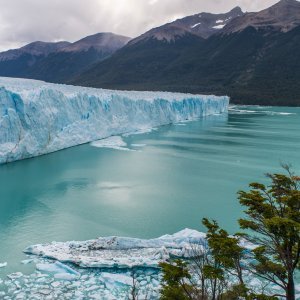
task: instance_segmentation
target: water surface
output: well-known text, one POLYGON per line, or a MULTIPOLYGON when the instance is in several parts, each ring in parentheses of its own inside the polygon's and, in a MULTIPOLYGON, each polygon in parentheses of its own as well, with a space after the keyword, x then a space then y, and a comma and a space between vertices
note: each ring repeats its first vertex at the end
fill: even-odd
POLYGON ((264 173, 281 171, 280 162, 291 163, 295 171, 300 172, 300 108, 235 107, 228 115, 214 116, 191 122, 161 127, 152 133, 122 137, 130 149, 139 151, 124 151, 93 147, 87 144, 44 156, 0 166, 0 262, 8 262, 8 266, 0 270, 0 276, 16 271, 32 272, 34 265, 23 266, 20 262, 27 257, 21 252, 27 245, 52 241, 85 240, 101 236, 116 235, 146 238, 156 237, 166 233, 173 233, 187 227, 202 230, 201 219, 207 217, 216 219, 232 233, 238 229, 236 221, 242 214, 242 209, 238 203, 236 195, 238 190, 247 188, 249 182, 258 180, 265 181, 264 173), (135 144, 146 145, 140 148, 135 144))

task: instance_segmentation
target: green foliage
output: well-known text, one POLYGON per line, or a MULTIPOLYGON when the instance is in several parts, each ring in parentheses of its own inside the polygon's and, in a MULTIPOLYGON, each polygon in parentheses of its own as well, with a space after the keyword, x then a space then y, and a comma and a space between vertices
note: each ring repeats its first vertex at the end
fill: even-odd
POLYGON ((161 299, 164 300, 186 300, 190 299, 185 292, 182 287, 178 286, 171 286, 165 285, 167 286, 163 286, 163 288, 161 292, 161 299))
POLYGON ((172 285, 177 285, 182 280, 186 279, 190 279, 191 277, 189 273, 187 268, 187 264, 180 260, 176 260, 173 265, 166 263, 160 263, 160 267, 161 267, 164 273, 163 280, 169 284, 172 285))
POLYGON ((161 264, 164 280, 162 292, 162 299, 193 299, 232 300, 236 299, 255 300, 275 300, 279 297, 289 300, 295 300, 295 271, 300 268, 300 193, 299 189, 300 177, 293 175, 288 166, 284 166, 288 174, 268 174, 271 181, 270 187, 259 183, 250 183, 250 192, 240 191, 239 196, 240 203, 245 207, 245 213, 247 217, 239 220, 241 229, 246 229, 247 233, 230 236, 227 231, 221 229, 216 221, 210 221, 204 218, 202 222, 207 228, 207 239, 209 247, 209 255, 204 251, 198 258, 194 267, 192 261, 188 264, 178 260, 173 264, 165 263, 161 264), (285 295, 276 294, 272 295, 254 294, 244 281, 244 275, 245 271, 261 278, 265 281, 276 285, 285 291, 285 295), (240 245, 242 237, 257 246, 250 252, 240 245), (190 274, 189 267, 199 275, 201 284, 195 285, 190 274), (237 277, 238 283, 234 285, 229 285, 227 274, 237 277), (248 260, 247 264, 242 262, 248 260))
POLYGON ((256 263, 252 264, 253 271, 256 275, 268 280, 285 290, 287 299, 295 299, 295 291, 294 280, 295 270, 300 268, 300 204, 299 177, 293 175, 290 171, 288 166, 284 166, 287 171, 287 175, 279 174, 269 174, 268 176, 271 180, 271 185, 267 187, 261 184, 255 183, 250 184, 251 190, 248 192, 243 191, 239 192, 239 199, 241 204, 246 207, 245 211, 247 218, 239 220, 240 228, 253 231, 258 235, 247 235, 247 239, 260 246, 253 251, 256 263))
POLYGON ((207 219, 203 218, 203 224, 208 228, 207 237, 208 243, 211 250, 213 256, 218 263, 225 269, 235 269, 236 267, 241 261, 244 257, 244 248, 239 245, 239 239, 235 237, 230 237, 226 230, 220 229, 216 221, 211 222, 207 219))
MULTIPOLYGON (((242 297, 246 298, 244 297, 247 295, 248 291, 248 289, 242 284, 237 284, 239 285, 234 285, 227 291, 223 294, 222 295, 222 300, 238 300, 242 297)), ((248 298, 250 300, 250 296, 247 296, 247 300, 248 298)))
POLYGON ((223 280, 224 278, 224 270, 220 267, 215 266, 217 265, 205 265, 203 269, 203 273, 205 278, 213 280, 223 280))
POLYGON ((185 283, 192 278, 188 270, 186 263, 180 260, 176 260, 173 264, 164 263, 160 263, 160 267, 162 268, 163 276, 163 281, 161 293, 161 300, 183 300, 192 299, 191 296, 193 293, 193 289, 192 285, 185 283))
POLYGON ((228 232, 220 228, 217 222, 215 221, 210 222, 208 219, 204 218, 202 222, 208 229, 207 236, 208 244, 210 248, 212 256, 213 256, 217 267, 208 266, 211 271, 210 274, 215 274, 219 276, 224 274, 225 271, 237 277, 239 284, 231 292, 233 296, 234 293, 238 297, 242 296, 246 297, 248 290, 244 284, 243 273, 242 261, 245 257, 245 249, 239 245, 240 240, 238 236, 229 236, 228 232))

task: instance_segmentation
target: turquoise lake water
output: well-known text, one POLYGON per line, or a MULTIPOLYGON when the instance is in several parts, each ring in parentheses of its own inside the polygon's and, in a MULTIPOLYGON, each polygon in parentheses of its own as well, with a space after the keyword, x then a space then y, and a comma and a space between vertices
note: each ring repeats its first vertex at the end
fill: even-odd
POLYGON ((186 227, 204 231, 201 221, 202 217, 214 218, 232 233, 237 229, 236 219, 243 215, 236 196, 238 190, 247 188, 248 183, 256 180, 265 181, 264 172, 281 172, 280 163, 291 163, 295 172, 300 173, 300 108, 234 107, 228 114, 208 117, 197 121, 161 127, 147 134, 133 135, 123 138, 130 149, 139 151, 124 151, 93 147, 89 144, 76 147, 44 156, 0 166, 0 262, 8 262, 8 266, 0 270, 0 277, 15 271, 32 272, 34 265, 23 266, 20 262, 27 257, 21 252, 25 247, 32 244, 55 241, 84 240, 103 236, 116 235, 146 238, 156 237, 168 233, 174 233, 186 227), (146 145, 138 148, 136 144, 146 145))

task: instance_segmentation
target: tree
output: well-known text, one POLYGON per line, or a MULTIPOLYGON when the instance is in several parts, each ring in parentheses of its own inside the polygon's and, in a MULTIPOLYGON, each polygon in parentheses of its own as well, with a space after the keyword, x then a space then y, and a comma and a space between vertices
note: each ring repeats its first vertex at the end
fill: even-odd
POLYGON ((259 246, 253 250, 255 261, 252 265, 252 271, 259 277, 269 281, 282 288, 285 292, 286 299, 291 300, 295 300, 295 270, 300 268, 300 193, 299 186, 300 178, 292 173, 288 166, 284 166, 288 174, 267 174, 271 181, 271 185, 267 187, 259 183, 254 183, 250 184, 251 190, 247 192, 243 191, 239 191, 239 199, 241 204, 246 207, 246 212, 247 218, 239 219, 240 228, 253 231, 256 235, 250 233, 245 236, 247 240, 259 246))
POLYGON ((208 248, 202 248, 202 244, 192 245, 193 258, 186 262, 178 259, 170 263, 161 263, 160 266, 162 268, 163 278, 161 293, 161 299, 164 300, 232 300, 239 299, 232 297, 232 293, 228 296, 224 296, 226 291, 230 290, 229 286, 228 277, 220 266, 219 262, 210 254, 208 248))
POLYGON ((220 299, 224 292, 228 290, 229 283, 227 274, 225 274, 224 269, 221 268, 220 261, 215 259, 214 255, 211 255, 211 251, 208 247, 207 241, 203 241, 198 244, 191 246, 192 252, 191 250, 192 257, 189 262, 189 269, 193 277, 193 286, 200 292, 195 299, 220 299))
POLYGON ((246 258, 246 252, 244 247, 240 246, 240 240, 239 236, 230 236, 225 230, 220 228, 217 222, 215 221, 210 222, 208 219, 204 218, 202 222, 208 229, 207 236, 208 244, 211 251, 211 254, 215 261, 215 266, 206 266, 206 269, 210 269, 212 273, 217 274, 221 274, 225 272, 229 273, 232 276, 237 278, 239 283, 233 287, 237 294, 238 291, 238 296, 247 297, 248 293, 248 290, 244 282, 243 273, 244 269, 242 260, 246 258))
POLYGON ((225 230, 220 228, 217 222, 203 219, 203 223, 208 229, 207 234, 208 250, 194 256, 197 258, 187 263, 177 260, 175 264, 161 263, 164 282, 162 292, 162 299, 176 299, 180 300, 193 299, 231 300, 235 299, 260 300, 273 300, 282 297, 288 300, 295 300, 295 273, 300 266, 300 177, 294 175, 288 166, 284 166, 286 174, 267 174, 272 183, 268 186, 258 183, 251 183, 249 192, 242 191, 238 192, 240 204, 245 207, 246 217, 239 220, 240 228, 247 231, 231 236, 225 230), (249 272, 262 279, 264 284, 271 283, 281 288, 286 294, 265 295, 263 287, 261 294, 254 293, 244 280, 244 272, 249 272), (227 274, 238 279, 238 284, 228 285, 227 274), (247 249, 243 245, 243 240, 252 243, 252 250, 247 249), (194 284, 192 279, 195 274, 199 277, 198 286, 194 284))
POLYGON ((194 299, 193 296, 194 293, 192 284, 186 283, 192 278, 187 267, 187 263, 180 260, 176 260, 173 264, 165 263, 160 263, 160 267, 162 268, 163 276, 163 281, 161 293, 161 300, 185 300, 194 299))

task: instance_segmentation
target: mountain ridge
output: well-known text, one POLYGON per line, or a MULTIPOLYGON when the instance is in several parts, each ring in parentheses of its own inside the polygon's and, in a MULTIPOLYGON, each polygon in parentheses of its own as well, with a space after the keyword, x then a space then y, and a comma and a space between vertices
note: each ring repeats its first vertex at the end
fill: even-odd
POLYGON ((51 53, 68 46, 70 43, 66 41, 54 42, 50 42, 36 41, 16 49, 11 49, 0 53, 0 61, 3 61, 15 59, 19 57, 23 54, 29 54, 39 56, 46 56, 51 53))
MULTIPOLYGON (((43 48, 46 44, 27 45, 19 59, 8 61, 0 61, 0 76, 20 77, 38 79, 52 82, 113 89, 136 90, 163 90, 167 91, 223 95, 228 94, 234 103, 253 104, 300 105, 300 28, 300 2, 295 0, 282 0, 272 6, 259 12, 243 12, 238 6, 223 14, 200 13, 182 18, 152 29, 134 39, 107 33, 102 33, 86 37, 74 43, 47 45, 58 49, 52 52, 43 48), (112 46, 107 48, 106 44, 112 46)), ((9 56, 16 54, 8 51, 9 56)))
POLYGON ((226 94, 232 98, 233 103, 245 104, 284 105, 300 105, 300 88, 298 83, 300 79, 300 31, 298 11, 300 3, 294 0, 283 0, 261 12, 244 14, 233 19, 222 29, 211 35, 206 39, 186 31, 172 40, 152 38, 145 35, 133 40, 106 60, 97 64, 70 82, 73 84, 114 89, 161 90, 196 93, 215 94, 219 95, 226 94), (251 22, 243 23, 248 26, 239 30, 233 30, 243 20, 248 20, 250 15, 251 22), (281 19, 285 20, 286 13, 297 8, 297 13, 291 16, 282 24, 281 19), (263 21, 257 27, 258 20, 263 21))
POLYGON ((70 52, 87 51, 92 47, 97 50, 101 50, 105 49, 116 50, 124 46, 131 38, 121 35, 114 34, 110 32, 103 32, 87 36, 83 38, 60 49, 60 51, 66 52, 70 52))
POLYGON ((236 7, 226 13, 216 14, 203 12, 190 16, 185 17, 152 29, 143 34, 138 37, 131 40, 129 44, 137 43, 141 40, 153 38, 159 40, 174 41, 176 37, 180 37, 186 35, 192 34, 205 39, 217 32, 225 26, 231 20, 235 18, 244 14, 240 7, 236 7))
POLYGON ((300 25, 300 2, 296 0, 281 0, 272 6, 259 12, 255 12, 247 13, 237 18, 225 26, 222 33, 226 34, 241 31, 245 29, 250 26, 259 29, 272 29, 278 31, 287 32, 300 25))
POLYGON ((18 77, 29 78, 62 83, 84 71, 94 64, 108 57, 127 43, 131 38, 111 33, 98 33, 93 35, 88 36, 73 43, 67 42, 47 43, 49 42, 34 42, 17 49, 10 50, 0 53, 0 76, 18 77))

